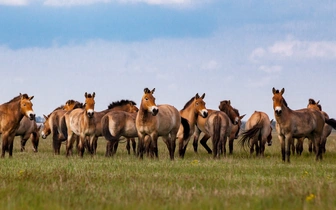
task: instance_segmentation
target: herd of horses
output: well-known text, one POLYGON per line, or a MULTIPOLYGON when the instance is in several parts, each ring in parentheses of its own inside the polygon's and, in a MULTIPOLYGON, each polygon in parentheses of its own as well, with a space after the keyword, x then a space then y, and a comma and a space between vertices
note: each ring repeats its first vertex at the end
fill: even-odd
MULTIPOLYGON (((217 110, 207 109, 204 99, 205 95, 196 94, 185 105, 182 110, 177 110, 174 106, 167 104, 156 105, 154 95, 155 89, 145 88, 138 108, 135 102, 130 100, 123 100, 111 103, 104 111, 95 111, 95 93, 85 93, 85 103, 69 100, 63 105, 56 108, 48 116, 44 115, 45 121, 42 126, 37 126, 31 100, 34 99, 26 94, 22 94, 5 103, 0 105, 0 132, 2 140, 2 150, 1 157, 5 157, 7 151, 12 158, 14 137, 21 136, 21 151, 24 151, 27 140, 31 138, 34 152, 37 152, 40 134, 43 139, 52 134, 52 145, 54 154, 59 155, 62 142, 66 143, 66 157, 73 155, 74 143, 80 157, 83 157, 85 151, 92 155, 96 154, 98 138, 103 136, 106 140, 106 156, 112 156, 116 153, 121 137, 126 138, 128 154, 131 153, 131 141, 133 151, 141 160, 145 154, 150 157, 158 158, 158 138, 160 137, 166 145, 169 152, 170 160, 174 159, 177 143, 179 156, 183 159, 189 141, 193 137, 193 148, 197 153, 199 136, 203 133, 200 143, 215 158, 226 155, 226 145, 228 140, 229 154, 233 154, 233 142, 240 137, 239 143, 242 147, 249 146, 251 155, 264 157, 265 145, 272 145, 272 121, 266 113, 256 110, 246 122, 244 131, 240 132, 242 120, 245 115, 240 115, 238 110, 231 106, 230 100, 221 100, 217 110), (212 150, 207 144, 208 139, 212 139, 212 150), (139 141, 136 146, 136 137, 139 141)), ((309 143, 309 151, 316 153, 316 160, 321 160, 325 149, 326 141, 333 128, 336 129, 336 121, 323 112, 320 103, 310 99, 307 108, 296 110, 291 110, 283 96, 285 89, 278 90, 273 87, 273 106, 276 123, 275 127, 281 146, 282 161, 290 162, 290 152, 301 154, 303 149, 303 140, 308 137, 309 143), (294 146, 294 139, 298 140, 294 146)))

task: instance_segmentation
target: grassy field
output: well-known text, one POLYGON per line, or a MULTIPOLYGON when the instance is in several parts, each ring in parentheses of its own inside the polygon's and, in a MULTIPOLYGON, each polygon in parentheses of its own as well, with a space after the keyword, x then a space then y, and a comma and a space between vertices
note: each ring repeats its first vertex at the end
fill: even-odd
POLYGON ((98 153, 94 158, 85 153, 83 159, 76 156, 67 159, 64 154, 65 148, 62 144, 62 155, 58 156, 53 155, 51 145, 51 138, 40 139, 39 153, 32 153, 31 142, 27 143, 26 152, 19 152, 19 138, 15 139, 15 150, 12 158, 8 158, 0 159, 0 203, 1 209, 128 209, 276 209, 334 209, 336 204, 336 132, 328 138, 327 151, 322 162, 316 162, 314 155, 308 154, 306 141, 303 156, 292 155, 290 164, 281 162, 279 142, 274 132, 273 136, 273 145, 266 148, 265 158, 249 158, 248 153, 239 147, 236 142, 233 155, 219 160, 214 160, 200 146, 198 154, 194 153, 190 143, 184 160, 176 157, 175 161, 169 161, 168 152, 160 140, 159 159, 155 160, 147 158, 140 160, 133 155, 127 155, 125 144, 120 144, 117 155, 112 158, 105 158, 104 153, 106 142, 103 138, 99 139, 98 153))

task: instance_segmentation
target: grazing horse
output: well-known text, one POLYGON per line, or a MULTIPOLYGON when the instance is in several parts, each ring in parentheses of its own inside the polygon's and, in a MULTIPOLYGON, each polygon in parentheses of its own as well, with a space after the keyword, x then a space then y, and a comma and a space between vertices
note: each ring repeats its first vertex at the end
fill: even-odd
MULTIPOLYGON (((230 118, 231 122, 231 132, 229 136, 229 154, 233 154, 233 140, 237 138, 240 128, 241 124, 241 120, 245 115, 240 116, 238 110, 232 107, 230 101, 224 100, 225 101, 221 101, 219 107, 220 111, 222 111, 230 118)), ((194 151, 197 152, 198 144, 198 140, 201 132, 205 133, 204 134, 204 135, 200 141, 201 145, 206 149, 209 154, 212 154, 212 150, 210 148, 207 144, 208 140, 211 136, 205 132, 205 124, 206 120, 201 118, 197 118, 197 128, 194 133, 194 140, 193 144, 194 148, 194 151)), ((215 111, 216 110, 208 110, 209 114, 215 111)), ((228 139, 225 139, 225 145, 227 140, 228 139)), ((222 149, 221 152, 225 152, 222 149)))
MULTIPOLYGON (((67 113, 62 117, 61 124, 61 129, 63 134, 67 137, 66 152, 67 157, 72 154, 72 150, 73 144, 76 138, 73 137, 79 137, 78 149, 80 157, 83 157, 86 141, 86 137, 89 137, 89 143, 88 147, 93 148, 95 133, 96 128, 95 123, 94 109, 95 103, 94 97, 96 96, 94 91, 92 95, 85 92, 85 98, 84 109, 74 109, 67 113), (69 114, 69 117, 64 117, 69 114), (65 120, 68 119, 68 121, 65 120)), ((92 152, 91 150, 91 154, 93 154, 92 152)))
POLYGON ((29 138, 31 138, 33 149, 34 152, 38 152, 38 147, 40 134, 39 130, 40 131, 42 125, 38 126, 37 125, 35 120, 30 120, 27 116, 23 117, 21 121, 20 120, 20 125, 17 131, 15 136, 20 136, 21 138, 21 150, 22 152, 25 151, 25 145, 29 138))
MULTIPOLYGON (((133 139, 137 137, 138 137, 135 120, 136 120, 137 112, 129 113, 131 112, 119 111, 111 111, 113 112, 109 112, 103 116, 101 120, 102 134, 108 142, 106 150, 106 156, 111 156, 115 154, 117 149, 118 143, 121 136, 123 136, 129 139, 133 139)), ((127 146, 128 154, 130 154, 129 148, 127 146)), ((135 147, 132 148, 135 149, 135 147)))
POLYGON ((315 146, 316 156, 316 160, 322 160, 322 147, 320 147, 321 140, 321 136, 323 131, 324 123, 326 122, 334 127, 336 125, 332 122, 326 120, 321 112, 317 110, 308 108, 297 110, 293 110, 288 107, 286 102, 283 96, 285 90, 283 87, 281 91, 279 91, 274 88, 272 89, 273 95, 273 104, 274 114, 276 121, 276 128, 280 142, 281 146, 282 160, 290 162, 291 147, 293 144, 293 138, 300 138, 304 137, 308 138, 312 140, 315 146))
MULTIPOLYGON (((111 112, 118 111, 123 111, 131 113, 137 113, 138 109, 135 102, 130 100, 122 100, 120 101, 112 102, 108 107, 108 109, 99 112, 95 112, 95 125, 96 123, 95 137, 93 143, 93 148, 90 148, 91 152, 94 154, 96 153, 97 143, 98 138, 102 136, 103 136, 102 131, 102 124, 101 124, 103 116, 111 112)), ((111 145, 109 145, 110 141, 108 141, 107 144, 106 149, 111 148, 111 145)), ((129 141, 130 140, 133 142, 135 142, 134 138, 132 139, 127 140, 129 141)))
MULTIPOLYGON (((321 139, 320 147, 322 147, 322 152, 325 153, 326 151, 325 144, 326 146, 327 137, 331 134, 332 130, 332 126, 328 125, 330 124, 325 123, 324 126, 322 134, 321 139)), ((313 99, 309 99, 308 102, 307 108, 310 108, 315 109, 321 112, 327 120, 329 119, 329 115, 326 112, 322 111, 322 107, 319 103, 319 101, 317 102, 313 99)), ((300 155, 302 154, 303 150, 303 145, 304 137, 302 138, 297 139, 297 144, 295 145, 296 153, 300 155)), ((309 152, 311 153, 313 150, 313 146, 314 146, 311 140, 309 140, 309 152)), ((294 154, 294 150, 293 148, 293 152, 294 154)))
POLYGON ((205 94, 204 94, 200 97, 197 92, 197 94, 193 97, 187 102, 182 110, 180 110, 180 114, 182 118, 182 122, 184 122, 183 118, 184 119, 186 119, 188 124, 189 124, 189 134, 186 136, 184 136, 184 127, 181 123, 179 131, 177 135, 179 147, 179 153, 180 157, 184 157, 187 146, 188 143, 195 130, 196 123, 198 116, 202 116, 200 117, 205 118, 208 116, 208 112, 205 106, 205 102, 203 100, 205 96, 205 94))
MULTIPOLYGON (((177 133, 179 129, 181 122, 181 118, 179 111, 174 107, 170 105, 155 105, 155 99, 153 95, 155 88, 152 91, 145 87, 144 91, 144 95, 142 97, 140 107, 136 119, 136 127, 139 141, 138 146, 138 153, 140 158, 143 159, 143 155, 145 150, 145 138, 147 135, 150 137, 151 145, 151 149, 155 156, 158 157, 157 139, 160 135, 167 146, 171 160, 173 160, 176 146, 176 141, 177 133)), ((185 129, 185 132, 188 133, 188 129, 185 129)))
POLYGON ((29 97, 27 94, 20 95, 5 103, 0 105, 0 134, 2 134, 2 152, 1 157, 4 158, 5 156, 5 152, 8 151, 10 157, 12 157, 13 148, 13 144, 16 132, 20 125, 20 122, 24 116, 28 117, 31 121, 35 119, 35 114, 32 107, 33 105, 31 101, 34 96, 29 97))
POLYGON ((251 116, 246 122, 245 126, 245 130, 242 134, 242 138, 240 139, 240 143, 243 148, 246 143, 250 144, 249 145, 250 151, 250 155, 251 157, 254 152, 254 147, 256 152, 256 156, 262 155, 260 156, 263 157, 264 155, 265 146, 266 142, 270 147, 272 144, 272 128, 271 124, 273 120, 270 121, 268 116, 265 112, 255 111, 251 116))
POLYGON ((45 120, 43 124, 43 128, 41 132, 41 138, 46 139, 48 135, 52 134, 52 139, 54 152, 55 156, 60 154, 60 149, 62 142, 66 140, 66 137, 62 134, 61 127, 61 121, 63 116, 69 111, 73 110, 74 109, 81 108, 85 105, 77 101, 71 99, 71 100, 66 101, 65 105, 58 107, 51 112, 48 116, 44 115, 45 120))

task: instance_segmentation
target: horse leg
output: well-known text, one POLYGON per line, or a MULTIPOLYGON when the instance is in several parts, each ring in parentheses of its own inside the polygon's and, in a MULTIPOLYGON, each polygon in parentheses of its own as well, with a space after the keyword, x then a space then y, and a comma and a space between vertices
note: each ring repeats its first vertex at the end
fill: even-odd
POLYGON ((114 143, 113 147, 112 156, 116 154, 118 148, 119 142, 119 138, 117 138, 114 143))
POLYGON ((196 152, 197 154, 198 146, 198 140, 201 132, 197 127, 195 128, 194 137, 193 144, 194 152, 196 152))
POLYGON ((133 153, 136 154, 136 143, 135 138, 131 138, 132 144, 133 153))
POLYGON ((9 136, 8 147, 9 156, 11 159, 13 152, 13 146, 14 142, 15 134, 12 136, 13 135, 9 136))
POLYGON ((290 163, 291 148, 291 147, 293 144, 293 140, 292 136, 288 136, 287 138, 286 136, 287 142, 287 146, 286 150, 287 162, 290 163))
POLYGON ((281 135, 278 135, 278 140, 279 138, 281 148, 282 160, 285 161, 286 154, 285 145, 285 137, 281 135))
POLYGON ((130 145, 130 140, 132 139, 128 138, 126 140, 126 147, 128 155, 130 155, 130 150, 131 146, 130 145))
MULTIPOLYGON (((172 133, 170 137, 170 148, 171 146, 170 155, 170 159, 173 160, 174 160, 174 156, 176 147, 176 134, 174 133, 172 133)), ((186 145, 184 149, 184 153, 185 153, 187 145, 186 145)), ((188 142, 189 140, 191 138, 188 138, 188 142)))
POLYGON ((21 152, 24 152, 25 150, 25 146, 28 139, 29 138, 25 139, 22 135, 21 138, 21 152))
POLYGON ((78 146, 79 152, 80 157, 83 157, 85 149, 85 141, 87 141, 86 138, 86 136, 82 135, 80 135, 80 138, 78 146))
POLYGON ((145 136, 138 134, 138 140, 139 138, 138 143, 138 145, 137 152, 140 159, 143 159, 143 155, 145 150, 145 141, 144 143, 145 139, 145 136))
POLYGON ((229 154, 232 155, 233 153, 233 147, 234 139, 236 138, 232 137, 231 136, 230 134, 229 143, 229 154))
POLYGON ((201 145, 207 150, 208 154, 212 154, 212 150, 210 148, 207 144, 208 139, 212 136, 205 134, 204 135, 200 141, 201 145))
MULTIPOLYGON (((151 138, 152 147, 152 151, 156 158, 158 158, 158 148, 157 144, 158 136, 156 133, 152 133, 151 138)), ((170 145, 168 141, 167 140, 166 144, 168 148, 168 149, 170 153, 170 145)), ((163 139, 165 139, 164 137, 163 139)))

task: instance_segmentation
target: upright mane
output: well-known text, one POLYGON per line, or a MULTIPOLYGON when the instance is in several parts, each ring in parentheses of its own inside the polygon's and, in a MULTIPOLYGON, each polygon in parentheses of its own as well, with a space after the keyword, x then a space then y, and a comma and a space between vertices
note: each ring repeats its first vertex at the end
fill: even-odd
POLYGON ((7 104, 20 100, 22 96, 24 99, 29 99, 29 96, 27 94, 24 94, 17 96, 12 99, 4 104, 7 104))
POLYGON ((313 99, 310 98, 309 100, 309 104, 315 105, 320 109, 318 110, 322 111, 322 107, 318 102, 320 101, 317 102, 313 99))
POLYGON ((108 106, 108 109, 111 109, 116 107, 125 105, 130 104, 132 104, 134 107, 136 104, 134 101, 130 100, 123 100, 125 99, 118 101, 110 103, 108 106))
POLYGON ((195 97, 195 96, 191 98, 184 106, 182 110, 184 110, 194 101, 195 97))
MULTIPOLYGON (((283 102, 286 108, 287 107, 288 109, 288 105, 284 97, 281 98, 283 98, 283 102)), ((280 92, 277 88, 276 93, 280 93, 280 92)))
MULTIPOLYGON (((84 106, 84 104, 78 101, 76 101, 72 99, 71 99, 67 101, 66 100, 66 104, 73 105, 71 104, 75 104, 73 108, 74 109, 79 108, 83 108, 84 106)), ((88 97, 91 97, 91 94, 88 94, 88 97)))

